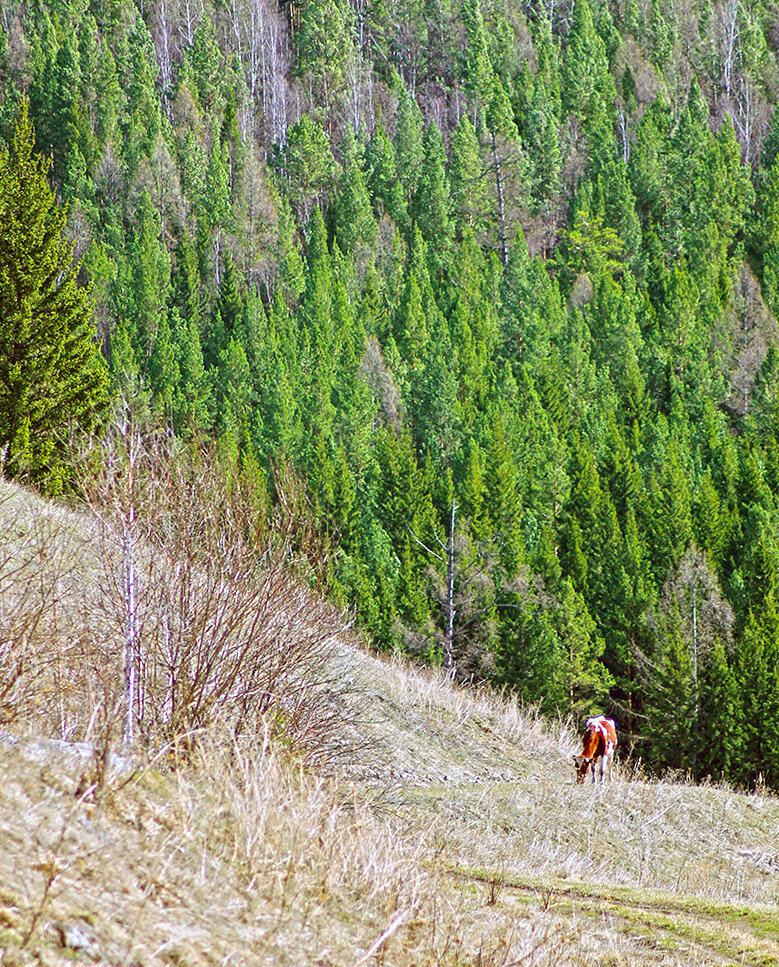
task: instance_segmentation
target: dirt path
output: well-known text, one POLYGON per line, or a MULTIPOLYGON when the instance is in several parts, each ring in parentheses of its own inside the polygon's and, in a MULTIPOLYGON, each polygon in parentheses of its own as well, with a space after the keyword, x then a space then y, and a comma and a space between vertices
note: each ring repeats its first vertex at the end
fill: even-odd
POLYGON ((692 966, 737 964, 752 967, 773 967, 779 963, 779 918, 775 909, 733 904, 715 904, 689 897, 673 897, 659 892, 624 889, 600 889, 587 885, 512 877, 504 878, 488 873, 467 873, 453 868, 450 872, 453 879, 483 884, 488 894, 514 896, 523 907, 530 903, 546 913, 571 920, 586 919, 603 923, 630 939, 631 945, 641 947, 645 957, 650 960, 654 951, 659 960, 669 955, 675 958, 673 962, 692 966))

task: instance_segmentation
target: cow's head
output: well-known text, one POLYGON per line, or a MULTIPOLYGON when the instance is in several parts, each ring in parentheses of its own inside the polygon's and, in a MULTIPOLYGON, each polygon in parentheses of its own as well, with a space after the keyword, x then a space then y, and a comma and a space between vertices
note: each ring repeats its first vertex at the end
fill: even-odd
POLYGON ((592 760, 582 755, 573 755, 572 757, 576 772, 576 781, 579 783, 583 782, 589 769, 592 760))

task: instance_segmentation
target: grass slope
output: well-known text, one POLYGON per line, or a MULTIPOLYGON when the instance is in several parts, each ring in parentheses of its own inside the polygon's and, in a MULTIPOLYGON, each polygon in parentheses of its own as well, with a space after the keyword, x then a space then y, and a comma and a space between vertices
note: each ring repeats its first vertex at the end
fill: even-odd
MULTIPOLYGON (((57 693, 42 677, 39 704, 30 703, 0 734, 0 959, 3 964, 105 964, 432 965, 702 965, 779 963, 779 799, 769 794, 746 795, 720 786, 650 781, 622 770, 609 787, 575 786, 569 760, 578 740, 567 724, 548 722, 496 695, 455 689, 439 675, 368 654, 343 642, 333 642, 329 662, 350 709, 329 759, 311 769, 262 733, 236 741, 214 726, 186 763, 174 768, 152 754, 142 762, 100 759, 101 748, 65 728, 57 693)), ((39 583, 59 604, 55 620, 47 608, 35 629, 50 653, 71 646, 75 584, 92 581, 88 552, 94 538, 82 518, 0 483, 0 616, 6 629, 20 627, 15 615, 33 592, 19 585, 19 560, 34 559, 39 583), (46 531, 46 555, 35 556, 31 535, 46 531), (45 580, 50 561, 58 561, 56 582, 45 580)))

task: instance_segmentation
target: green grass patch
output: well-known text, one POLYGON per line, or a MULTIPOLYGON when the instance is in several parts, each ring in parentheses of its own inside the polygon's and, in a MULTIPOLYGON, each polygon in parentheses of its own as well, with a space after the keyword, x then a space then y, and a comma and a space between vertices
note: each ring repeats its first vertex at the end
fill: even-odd
POLYGON ((488 869, 451 868, 448 872, 454 878, 482 882, 487 887, 499 876, 502 892, 510 892, 529 906, 534 904, 565 918, 586 916, 599 920, 608 919, 610 924, 624 935, 647 942, 655 949, 687 950, 702 958, 701 963, 708 958, 759 967, 779 964, 779 917, 775 911, 736 904, 714 903, 695 897, 670 895, 666 893, 625 887, 610 887, 547 877, 541 878, 499 874, 488 869))

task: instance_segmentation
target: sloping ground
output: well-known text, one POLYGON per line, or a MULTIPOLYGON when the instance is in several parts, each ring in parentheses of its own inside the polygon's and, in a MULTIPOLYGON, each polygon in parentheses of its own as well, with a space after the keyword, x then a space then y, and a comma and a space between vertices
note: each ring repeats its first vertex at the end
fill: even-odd
MULTIPOLYGON (((553 725, 494 695, 458 690, 437 675, 334 642, 330 670, 350 708, 336 753, 316 776, 264 737, 237 742, 214 730, 185 765, 102 759, 100 749, 54 739, 56 694, 45 696, 40 716, 7 726, 0 739, 0 946, 3 964, 99 964, 438 965, 699 965, 779 963, 779 799, 768 794, 745 795, 724 787, 652 782, 624 772, 609 786, 575 785, 569 761, 578 739, 565 724, 553 725)), ((13 534, 30 534, 30 520, 53 513, 70 542, 79 541, 79 519, 15 490, 0 503, 0 532, 6 536, 0 579, 13 573, 13 534)), ((7 584, 3 615, 11 615, 7 584)), ((61 613, 55 629, 69 627, 61 613)))

